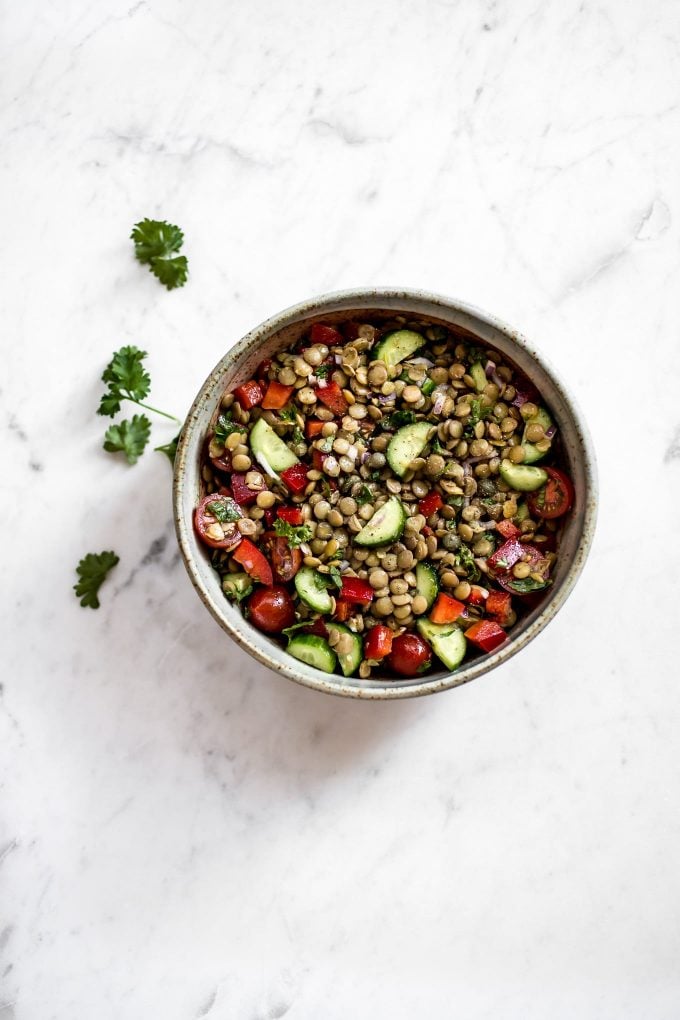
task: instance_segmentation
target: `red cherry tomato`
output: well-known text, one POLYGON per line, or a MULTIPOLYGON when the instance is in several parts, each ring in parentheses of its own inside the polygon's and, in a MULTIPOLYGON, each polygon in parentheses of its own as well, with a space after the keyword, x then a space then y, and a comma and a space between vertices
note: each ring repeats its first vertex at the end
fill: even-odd
POLYGON ((279 536, 272 531, 264 534, 260 540, 260 544, 265 554, 271 562, 275 582, 284 583, 291 581, 302 565, 302 551, 297 547, 291 547, 285 537, 279 536))
POLYGON ((312 344, 321 344, 332 347, 343 343, 343 337, 336 329, 320 323, 316 323, 311 327, 310 334, 310 340, 312 344))
POLYGON ((231 497, 214 493, 204 496, 194 513, 194 527, 200 539, 210 547, 220 549, 228 549, 235 548, 241 541, 242 537, 235 522, 243 515, 238 505, 231 497), (218 518, 223 516, 232 519, 222 521, 218 518), (217 512, 211 512, 211 508, 217 512))
POLYGON ((413 677, 422 672, 430 666, 432 655, 430 647, 418 634, 406 632, 393 640, 392 649, 386 661, 393 671, 404 676, 413 677))
POLYGON ((559 469, 553 468, 544 468, 548 475, 548 480, 542 488, 530 494, 527 500, 530 511, 534 514, 545 519, 552 519, 564 515, 572 506, 575 494, 573 485, 569 477, 559 469))
POLYGON ((257 589, 247 601, 248 619, 256 628, 267 633, 279 633, 285 628, 291 626, 295 621, 295 609, 293 601, 287 590, 280 586, 257 589))

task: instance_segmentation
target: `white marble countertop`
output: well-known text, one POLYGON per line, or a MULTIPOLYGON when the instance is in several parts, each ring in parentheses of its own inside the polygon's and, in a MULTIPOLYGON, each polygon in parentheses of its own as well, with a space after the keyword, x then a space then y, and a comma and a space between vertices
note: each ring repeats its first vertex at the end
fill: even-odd
MULTIPOLYGON (((680 451, 678 328, 680 11, 672 0, 646 2, 302 2, 26 0, 5 8, 1 53, 2 298, 3 651, 0 1019, 5 1020, 368 1020, 412 1017, 523 1020, 675 1020, 680 1014, 680 878, 678 618, 680 451), (587 416, 598 455, 603 497, 595 547, 579 586, 556 621, 520 656, 479 682, 433 698, 392 704, 345 702, 298 688, 261 667, 232 645, 200 605, 178 560, 171 523, 168 462, 150 452, 132 469, 101 450, 100 373, 112 350, 127 342, 148 349, 154 402, 182 414, 208 371, 230 344, 265 317, 310 294, 368 284, 414 286, 451 294, 494 312, 532 337, 573 388, 587 416), (166 218, 183 226, 192 275, 185 289, 168 294, 133 258, 128 231, 143 216, 166 218), (108 547, 122 557, 96 613, 80 608, 70 588, 81 555, 108 547)), ((157 424, 153 438, 170 439, 173 428, 157 424)))

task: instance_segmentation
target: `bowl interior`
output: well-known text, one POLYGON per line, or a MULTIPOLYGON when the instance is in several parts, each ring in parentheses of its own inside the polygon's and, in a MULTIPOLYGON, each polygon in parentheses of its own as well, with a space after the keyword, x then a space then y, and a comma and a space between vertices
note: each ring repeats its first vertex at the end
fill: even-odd
POLYGON ((254 329, 223 357, 201 388, 183 427, 175 463, 174 495, 176 530, 185 565, 201 599, 222 627, 243 647, 262 662, 287 677, 320 690, 357 697, 384 698, 420 695, 467 682, 513 655, 540 631, 564 602, 581 570, 590 545, 595 519, 595 485, 594 464, 587 433, 576 407, 544 360, 518 333, 477 309, 432 295, 411 292, 363 291, 332 295, 291 308, 254 329), (210 563, 210 556, 194 534, 191 517, 201 491, 200 463, 203 439, 223 393, 250 378, 261 360, 293 346, 314 322, 336 323, 359 316, 374 322, 386 322, 401 316, 413 326, 442 325, 466 338, 473 338, 501 353, 532 382, 551 411, 559 430, 564 455, 576 489, 576 503, 564 526, 553 585, 543 599, 513 630, 511 640, 497 652, 474 659, 452 674, 444 670, 413 679, 361 680, 322 673, 291 658, 278 643, 248 624, 237 607, 224 598, 218 577, 210 563))

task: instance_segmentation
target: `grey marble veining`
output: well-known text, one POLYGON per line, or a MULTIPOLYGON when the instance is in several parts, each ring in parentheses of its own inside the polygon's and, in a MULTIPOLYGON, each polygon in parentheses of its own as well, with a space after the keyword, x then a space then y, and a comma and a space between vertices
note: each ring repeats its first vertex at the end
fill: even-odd
MULTIPOLYGON (((3 371, 0 375, 4 597, 0 715, 0 1019, 5 1020, 250 1020, 460 1016, 514 1020, 676 1020, 680 997, 678 757, 680 698, 675 646, 680 555, 676 524, 680 495, 678 277, 680 11, 675 3, 339 2, 333 4, 159 0, 51 5, 30 0, 5 9, 0 44, 3 371), (106 422, 96 416, 102 368, 122 342, 146 348, 154 403, 181 416, 223 350, 266 316, 308 295, 355 285, 412 286, 454 295, 498 314, 534 339, 578 396, 597 449, 602 493, 598 535, 582 580, 556 621, 514 661, 466 688, 412 703, 353 703, 316 695, 267 672, 230 643, 197 601, 181 566, 172 533, 169 464, 149 451, 133 469, 100 450, 106 422), (128 234, 136 219, 159 215, 184 227, 191 277, 185 289, 168 294, 132 257, 128 234), (70 589, 82 554, 110 548, 121 556, 96 613, 80 608, 70 589)), ((154 446, 174 435, 159 418, 154 446)))

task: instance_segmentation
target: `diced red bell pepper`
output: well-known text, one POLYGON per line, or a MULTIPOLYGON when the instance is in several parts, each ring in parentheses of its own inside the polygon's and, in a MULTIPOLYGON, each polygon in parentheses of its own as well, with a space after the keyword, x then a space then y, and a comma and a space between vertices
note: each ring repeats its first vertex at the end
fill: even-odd
POLYGON ((313 448, 312 453, 312 458, 313 468, 316 470, 323 471, 324 462, 328 454, 325 453, 317 448, 313 448))
POLYGON ((268 384, 266 392, 262 400, 262 407, 265 409, 282 409, 288 401, 295 388, 294 386, 285 386, 276 381, 272 380, 268 384))
POLYGON ((240 564, 252 579, 266 586, 273 586, 273 575, 271 565, 261 551, 247 538, 243 538, 236 550, 232 554, 233 558, 240 564))
POLYGON ((358 578, 352 577, 342 577, 342 590, 341 595, 344 600, 354 603, 367 604, 371 602, 374 596, 374 591, 369 583, 358 578))
POLYGON ((443 624, 455 622, 465 610, 465 604, 442 592, 438 595, 430 613, 430 619, 432 623, 439 624, 443 624))
POLYGON ((506 539, 510 539, 517 538, 521 533, 519 528, 510 520, 504 519, 496 523, 496 530, 506 539))
POLYGON ((353 609, 351 603, 342 598, 337 598, 335 607, 334 618, 339 622, 345 622, 352 615, 353 609))
POLYGON ((312 344, 322 344, 331 347, 344 343, 344 339, 340 333, 332 327, 320 323, 316 323, 311 327, 310 334, 310 340, 312 344))
POLYGON ((307 439, 312 439, 317 437, 321 434, 324 424, 324 422, 320 420, 310 418, 305 421, 305 435, 307 439))
POLYGON ((269 508, 264 510, 263 520, 267 528, 272 528, 275 520, 276 516, 275 512, 273 508, 269 508))
POLYGON ((484 605, 489 594, 488 590, 478 585, 472 585, 470 594, 466 600, 469 604, 477 606, 482 606, 484 605))
POLYGON ((507 636, 506 632, 497 623, 487 620, 483 620, 474 624, 464 632, 466 638, 478 647, 485 652, 490 652, 499 646, 506 640, 507 636))
POLYGON ((281 477, 287 486, 294 494, 303 491, 306 487, 308 483, 307 475, 308 467, 299 462, 281 472, 281 477))
POLYGON ((420 514, 423 514, 426 518, 430 516, 436 511, 441 508, 443 504, 443 500, 440 494, 433 490, 420 500, 418 505, 420 514))
POLYGON ((235 389, 234 396, 243 409, 247 410, 262 403, 264 394, 262 389, 255 379, 246 382, 235 389))
POLYGON ((343 324, 343 334, 345 340, 353 340, 359 338, 359 328, 361 323, 357 321, 349 321, 343 324))
POLYGON ((490 591, 489 595, 486 601, 486 611, 490 616, 495 617, 496 621, 503 626, 508 625, 512 612, 512 606, 511 595, 507 592, 490 591))
POLYGON ((303 519, 302 510, 298 507, 279 507, 277 510, 277 514, 280 519, 293 526, 297 526, 302 525, 303 519))
POLYGON ((521 559, 524 554, 525 550, 524 546, 515 538, 510 538, 499 547, 487 560, 487 565, 492 571, 499 570, 506 570, 511 568, 521 559))
POLYGON ((326 385, 317 387, 316 392, 317 398, 323 402, 335 415, 344 416, 348 410, 348 403, 341 389, 336 382, 333 381, 326 385))
POLYGON ((394 635, 392 630, 385 625, 377 624, 370 628, 365 636, 364 645, 364 658, 372 660, 381 660, 391 653, 394 635))
POLYGON ((233 497, 240 506, 248 506, 256 502, 258 493, 265 490, 265 486, 261 486, 257 488, 250 488, 247 484, 245 478, 245 474, 233 472, 231 476, 231 485, 233 497))

